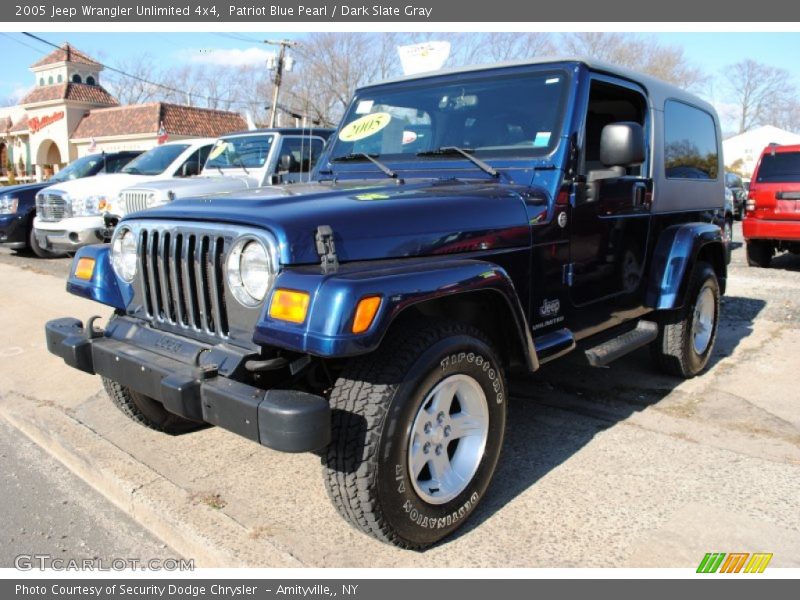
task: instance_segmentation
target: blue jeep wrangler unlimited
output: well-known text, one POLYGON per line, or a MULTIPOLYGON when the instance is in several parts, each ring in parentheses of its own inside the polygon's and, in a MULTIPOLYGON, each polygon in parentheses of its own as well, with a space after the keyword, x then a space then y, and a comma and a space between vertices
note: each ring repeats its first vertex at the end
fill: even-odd
POLYGON ((470 516, 486 492, 502 447, 508 400, 508 379, 581 347, 591 365, 602 366, 640 346, 649 345, 657 368, 688 379, 704 370, 714 345, 728 260, 718 220, 725 198, 719 125, 713 108, 698 98, 650 77, 581 60, 505 64, 405 78, 359 89, 318 164, 315 182, 262 189, 222 198, 188 199, 128 216, 119 223, 110 246, 89 246, 77 253, 66 289, 116 309, 104 330, 70 317, 46 324, 48 349, 79 370, 101 375, 111 400, 128 416, 148 427, 174 434, 212 423, 279 451, 321 453, 326 489, 341 515, 361 531, 398 546, 421 549, 450 534, 470 516))

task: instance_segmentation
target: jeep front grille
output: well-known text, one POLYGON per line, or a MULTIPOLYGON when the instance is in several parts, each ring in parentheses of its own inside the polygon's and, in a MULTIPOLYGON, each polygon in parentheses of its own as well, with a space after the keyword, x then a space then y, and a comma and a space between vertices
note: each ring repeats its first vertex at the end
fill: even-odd
POLYGON ((128 214, 148 208, 150 192, 144 191, 131 190, 122 192, 122 203, 125 208, 125 214, 128 214))
POLYGON ((58 193, 50 192, 37 195, 36 200, 36 211, 37 215, 42 221, 49 222, 56 222, 72 216, 71 205, 58 193))
POLYGON ((146 315, 155 321, 188 328, 225 339, 229 334, 228 318, 224 289, 223 265, 225 246, 224 237, 210 232, 173 231, 154 228, 142 228, 139 232, 139 273, 146 315))

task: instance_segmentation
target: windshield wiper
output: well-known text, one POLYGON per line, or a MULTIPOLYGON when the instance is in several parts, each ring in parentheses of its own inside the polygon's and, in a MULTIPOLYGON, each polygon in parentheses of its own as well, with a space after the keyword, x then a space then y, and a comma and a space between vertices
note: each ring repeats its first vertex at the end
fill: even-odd
POLYGON ((402 179, 399 179, 397 173, 375 158, 374 156, 364 152, 357 152, 335 157, 331 159, 331 162, 344 162, 351 161, 368 160, 381 170, 386 176, 396 180, 399 183, 403 183, 402 179))
POLYGON ((464 149, 454 146, 445 146, 434 150, 418 152, 416 155, 420 157, 430 156, 459 155, 465 158, 482 170, 494 178, 499 178, 499 172, 485 162, 471 155, 469 152, 474 150, 468 149, 464 149))
POLYGON ((241 157, 237 154, 233 154, 233 157, 236 161, 238 165, 239 166, 243 169, 246 174, 249 175, 249 172, 244 163, 241 157))
POLYGON ((141 174, 140 170, 134 167, 127 167, 122 170, 123 173, 132 174, 141 174))

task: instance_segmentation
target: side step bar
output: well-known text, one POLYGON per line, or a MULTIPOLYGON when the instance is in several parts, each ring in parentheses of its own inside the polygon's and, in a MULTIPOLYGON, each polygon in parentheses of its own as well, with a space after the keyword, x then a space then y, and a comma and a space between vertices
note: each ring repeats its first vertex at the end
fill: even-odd
POLYGON ((585 351, 586 358, 592 367, 604 367, 615 360, 655 340, 658 334, 658 325, 651 321, 638 321, 636 328, 585 351))

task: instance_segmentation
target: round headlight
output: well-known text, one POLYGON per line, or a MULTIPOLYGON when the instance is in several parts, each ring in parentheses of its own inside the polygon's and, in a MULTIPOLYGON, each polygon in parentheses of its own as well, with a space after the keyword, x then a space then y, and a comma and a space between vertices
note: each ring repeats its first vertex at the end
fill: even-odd
POLYGON ((245 306, 256 306, 264 300, 271 286, 274 273, 269 252, 262 242, 252 238, 245 238, 236 242, 228 255, 227 264, 227 279, 229 287, 235 298, 245 306))
POLYGON ((127 228, 122 230, 114 237, 111 250, 111 258, 112 266, 115 272, 120 278, 129 283, 132 282, 135 276, 137 267, 137 252, 135 234, 127 228))

